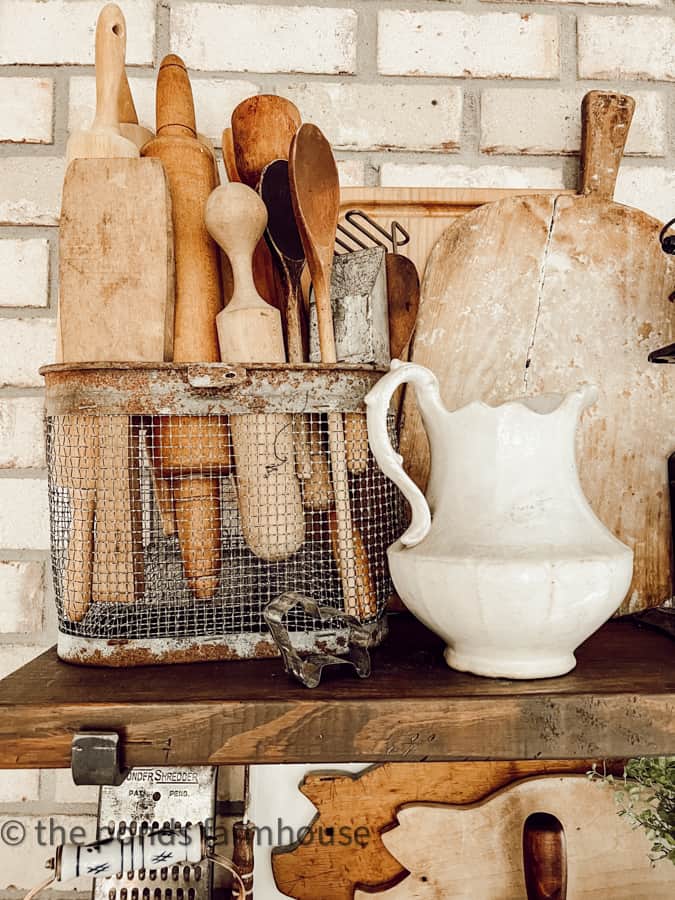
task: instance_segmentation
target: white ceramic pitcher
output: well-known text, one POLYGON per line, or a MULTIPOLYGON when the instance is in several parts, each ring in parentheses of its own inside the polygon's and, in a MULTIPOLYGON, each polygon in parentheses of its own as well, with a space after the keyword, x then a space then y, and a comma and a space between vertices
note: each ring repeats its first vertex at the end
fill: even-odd
POLYGON ((592 510, 580 487, 575 460, 575 431, 581 412, 597 400, 597 390, 588 384, 564 396, 547 394, 494 407, 475 401, 451 413, 442 405, 437 377, 425 367, 394 360, 391 369, 367 395, 369 443, 381 470, 399 486, 413 510, 410 528, 387 550, 391 572, 399 597, 422 622, 446 641, 445 661, 456 669, 493 677, 538 678, 562 675, 575 667, 574 650, 616 610, 627 593, 632 578, 633 552, 610 533, 592 510), (392 449, 385 422, 393 391, 406 382, 413 384, 431 449, 431 471, 426 498, 404 471, 401 457, 392 449))

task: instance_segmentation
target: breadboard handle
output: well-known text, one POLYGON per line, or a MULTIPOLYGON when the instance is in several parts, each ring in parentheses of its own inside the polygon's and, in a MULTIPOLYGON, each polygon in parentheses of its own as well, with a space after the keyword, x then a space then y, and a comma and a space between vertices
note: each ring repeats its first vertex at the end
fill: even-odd
POLYGON ((585 95, 582 105, 581 184, 581 193, 606 200, 612 200, 617 178, 635 107, 635 101, 632 97, 613 92, 591 91, 585 95))
POLYGON ((96 112, 91 131, 111 131, 119 135, 119 109, 120 89, 124 73, 126 46, 126 25, 124 16, 120 8, 115 4, 110 3, 106 5, 100 14, 97 22, 95 48, 96 82, 96 112))

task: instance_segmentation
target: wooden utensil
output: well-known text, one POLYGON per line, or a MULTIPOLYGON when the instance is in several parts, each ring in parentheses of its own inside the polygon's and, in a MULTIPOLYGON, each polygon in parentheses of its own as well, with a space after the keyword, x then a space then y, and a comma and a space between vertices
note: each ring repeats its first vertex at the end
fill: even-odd
POLYGON ((228 180, 231 183, 242 182, 237 169, 232 128, 224 128, 222 136, 222 145, 223 159, 228 180))
POLYGON ((290 101, 282 97, 262 94, 251 97, 241 102, 232 113, 232 135, 236 170, 241 180, 250 187, 257 189, 263 169, 271 162, 278 159, 288 159, 292 139, 301 125, 301 116, 296 106, 290 101))
POLYGON ((154 133, 146 127, 139 125, 137 113, 126 72, 123 70, 118 105, 119 126, 121 135, 131 141, 140 149, 150 140, 154 137, 154 133))
MULTIPOLYGON (((267 560, 283 560, 298 550, 304 542, 305 522, 299 483, 295 473, 292 421, 291 415, 248 414, 229 418, 237 475, 237 489, 242 532, 249 547, 258 556, 267 560)), ((243 184, 232 183, 215 189, 206 204, 205 219, 208 230, 228 256, 233 271, 234 291, 230 304, 216 317, 222 360, 229 363, 282 363, 286 361, 280 313, 262 299, 255 288, 252 271, 252 254, 267 225, 266 205, 252 189, 243 184)))
POLYGON ((126 24, 121 10, 116 4, 110 3, 103 8, 97 20, 95 56, 96 66, 96 111, 94 120, 89 130, 76 132, 69 137, 66 147, 66 164, 77 158, 103 158, 138 157, 139 153, 137 145, 121 135, 119 127, 118 106, 124 67, 126 44, 126 24))
MULTIPOLYGON (((179 57, 170 54, 162 61, 157 82, 157 136, 143 147, 143 156, 160 159, 167 173, 171 192, 176 260, 176 302, 173 358, 175 362, 212 362, 220 360, 215 320, 222 307, 222 290, 218 248, 207 232, 203 219, 204 204, 218 182, 211 152, 197 137, 192 91, 185 65, 179 57)), ((228 467, 228 447, 224 421, 212 422, 207 416, 173 417, 161 419, 156 435, 154 464, 165 474, 171 475, 179 540, 186 578, 198 599, 211 599, 217 589, 221 566, 220 473, 228 467)))
POLYGON ((382 836, 384 845, 411 874, 393 887, 374 894, 356 890, 354 900, 399 900, 420 900, 437 897, 466 900, 493 900, 497 897, 518 898, 526 896, 522 862, 522 825, 527 816, 544 808, 549 809, 565 825, 568 868, 568 895, 581 900, 592 900, 597 897, 610 897, 614 900, 670 900, 675 887, 675 868, 665 859, 653 866, 649 858, 649 843, 639 829, 633 829, 618 815, 612 787, 591 783, 584 775, 528 779, 509 786, 479 803, 465 806, 406 805, 398 811, 398 826, 382 836))
MULTIPOLYGON (((593 760, 533 761, 400 763, 371 766, 358 774, 317 769, 305 775, 297 792, 297 802, 284 783, 284 773, 280 773, 283 814, 298 827, 308 827, 307 839, 292 846, 275 848, 272 857, 273 874, 279 891, 298 900, 352 900, 356 886, 371 891, 402 880, 406 874, 402 864, 384 847, 383 838, 396 824, 396 813, 402 805, 417 802, 428 804, 473 804, 509 784, 527 777, 559 773, 583 773, 591 768, 593 760), (361 842, 341 840, 327 841, 326 835, 353 835, 359 826, 367 831, 367 838, 361 842), (306 810, 306 821, 299 814, 301 810, 306 810), (307 799, 313 806, 308 812, 307 799)), ((269 786, 265 784, 265 804, 262 796, 256 796, 257 779, 253 779, 253 813, 270 805, 269 786)), ((265 819, 256 819, 258 827, 277 820, 273 803, 272 814, 265 819)), ((258 869, 262 880, 264 861, 264 856, 258 869)), ((471 888, 469 884, 464 886, 469 898, 471 888)))
POLYGON ((566 845, 564 828, 558 818, 548 813, 536 812, 528 815, 523 827, 523 865, 527 895, 527 900, 566 900, 567 892, 567 872, 566 845))
MULTIPOLYGON (((673 259, 661 252, 658 240, 660 224, 645 213, 611 202, 611 194, 633 109, 632 99, 621 95, 594 91, 583 100, 583 173, 581 194, 505 200, 467 214, 447 230, 432 252, 425 276, 411 358, 436 371, 446 405, 452 409, 479 398, 494 405, 525 392, 566 391, 583 380, 597 384, 601 394, 595 409, 582 421, 579 463, 582 486, 596 514, 615 535, 635 550, 633 589, 619 612, 631 612, 658 604, 671 595, 670 532, 665 460, 670 452, 675 420, 666 373, 647 363, 649 351, 672 341, 672 307, 665 301, 675 281, 673 259)), ((429 451, 406 397, 401 448, 415 482, 425 486, 429 451)))
MULTIPOLYGON (((259 190, 268 212, 267 241, 276 258, 284 299, 288 356, 288 361, 294 365, 308 360, 308 337, 307 316, 301 282, 306 260, 293 209, 287 160, 279 159, 266 166, 261 175, 259 190)), ((297 415, 295 419, 296 445, 296 466, 303 485, 303 502, 309 509, 326 509, 332 504, 332 489, 327 459, 320 445, 320 420, 316 416, 311 420, 297 415)))
MULTIPOLYGON (((336 354, 330 295, 330 285, 333 254, 339 209, 339 183, 337 169, 330 145, 316 126, 307 124, 298 129, 291 145, 289 160, 289 172, 293 207, 316 297, 319 335, 322 363, 336 363, 336 354)), ((341 414, 331 413, 328 418, 330 453, 338 536, 338 551, 337 562, 343 588, 346 612, 366 619, 377 613, 372 598, 359 593, 359 585, 371 581, 358 573, 355 550, 354 531, 351 514, 344 427, 341 414)))
POLYGON ((386 253, 387 286, 389 305, 389 320, 390 354, 392 359, 403 359, 407 356, 405 352, 415 328, 420 302, 420 280, 415 264, 408 258, 399 254, 386 253))

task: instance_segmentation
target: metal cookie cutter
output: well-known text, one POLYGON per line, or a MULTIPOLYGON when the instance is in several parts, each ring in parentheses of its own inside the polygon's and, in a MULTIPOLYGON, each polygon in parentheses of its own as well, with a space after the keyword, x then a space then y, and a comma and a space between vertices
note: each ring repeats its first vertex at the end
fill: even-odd
POLYGON ((375 625, 364 625, 355 617, 339 612, 333 607, 320 605, 310 598, 296 592, 286 592, 269 603, 264 611, 264 618, 280 651, 286 671, 295 677, 309 689, 319 686, 323 669, 330 665, 351 664, 360 678, 369 677, 371 670, 371 662, 368 648, 375 625), (288 628, 284 625, 284 620, 289 611, 299 606, 308 615, 319 619, 323 622, 329 621, 338 622, 348 630, 348 652, 340 656, 329 653, 313 653, 302 657, 293 645, 288 628))

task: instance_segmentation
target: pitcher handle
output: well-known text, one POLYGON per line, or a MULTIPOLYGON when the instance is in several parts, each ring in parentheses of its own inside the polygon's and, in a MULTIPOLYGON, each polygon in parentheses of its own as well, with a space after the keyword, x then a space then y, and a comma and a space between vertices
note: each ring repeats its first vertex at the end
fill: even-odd
POLYGON ((439 385, 435 375, 425 367, 392 359, 390 370, 370 391, 365 398, 367 409, 367 424, 370 447, 380 468, 399 488, 411 506, 412 516, 411 524, 399 540, 404 546, 412 547, 420 543, 428 534, 431 526, 431 512, 425 496, 403 469, 403 457, 394 450, 390 440, 387 425, 387 417, 391 398, 398 387, 405 383, 414 384, 418 398, 423 397, 440 405, 439 385))

